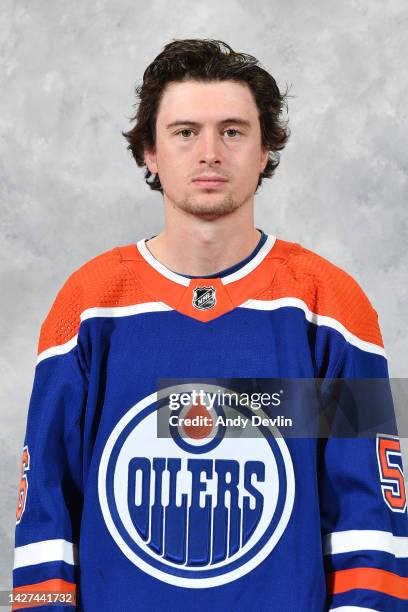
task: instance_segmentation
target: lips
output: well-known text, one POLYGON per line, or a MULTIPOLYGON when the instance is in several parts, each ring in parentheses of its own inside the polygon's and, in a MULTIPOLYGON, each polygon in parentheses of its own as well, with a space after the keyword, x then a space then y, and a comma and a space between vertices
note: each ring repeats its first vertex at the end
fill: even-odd
POLYGON ((216 175, 207 175, 205 176, 200 176, 193 180, 196 185, 201 187, 208 188, 217 187, 223 185, 228 180, 223 177, 216 175))

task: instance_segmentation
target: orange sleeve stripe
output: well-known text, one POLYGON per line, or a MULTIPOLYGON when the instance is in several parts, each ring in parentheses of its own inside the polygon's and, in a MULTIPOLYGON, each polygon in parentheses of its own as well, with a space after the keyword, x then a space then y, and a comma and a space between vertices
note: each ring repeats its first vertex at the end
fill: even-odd
POLYGON ((327 579, 327 589, 330 594, 334 595, 355 589, 365 589, 378 591, 391 596, 402 599, 408 599, 408 578, 401 577, 391 572, 375 568, 357 568, 337 571, 328 574, 327 579))
POLYGON ((32 595, 46 595, 45 600, 49 596, 60 594, 72 596, 69 603, 76 606, 76 584, 60 579, 52 579, 41 582, 13 588, 13 599, 18 595, 21 599, 25 599, 25 601, 17 601, 12 604, 12 611, 17 610, 31 608, 48 605, 56 605, 59 601, 54 601, 52 597, 50 597, 50 601, 29 601, 32 595))

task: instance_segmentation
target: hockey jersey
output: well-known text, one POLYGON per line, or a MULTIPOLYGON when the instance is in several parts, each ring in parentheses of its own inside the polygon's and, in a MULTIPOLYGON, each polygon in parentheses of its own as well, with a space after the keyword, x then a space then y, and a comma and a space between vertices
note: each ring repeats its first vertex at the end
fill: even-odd
POLYGON ((368 610, 393 611, 408 610, 408 522, 399 437, 381 434, 373 438, 286 438, 261 431, 257 438, 213 436, 208 428, 176 430, 168 437, 157 436, 157 417, 170 407, 160 380, 307 378, 388 378, 387 363, 376 312, 357 283, 345 272, 303 246, 268 235, 254 255, 232 271, 209 278, 187 278, 166 268, 151 255, 144 240, 105 251, 76 270, 62 287, 42 325, 24 443, 18 496, 14 568, 14 609, 109 611, 206 611, 210 610, 311 612, 368 610))

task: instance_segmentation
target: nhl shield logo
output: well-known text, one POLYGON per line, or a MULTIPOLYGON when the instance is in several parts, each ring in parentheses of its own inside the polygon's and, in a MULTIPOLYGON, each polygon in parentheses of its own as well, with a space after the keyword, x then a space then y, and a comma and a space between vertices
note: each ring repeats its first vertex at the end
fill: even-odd
POLYGON ((213 286, 205 287, 207 286, 203 286, 194 288, 193 298, 192 303, 195 308, 199 310, 206 310, 211 308, 216 305, 216 292, 213 286))
MULTIPOLYGON (((291 515, 294 502, 295 484, 292 460, 284 439, 273 430, 262 426, 256 444, 248 438, 230 438, 225 427, 217 424, 217 417, 224 415, 223 405, 217 403, 209 410, 201 406, 193 409, 204 411, 211 424, 192 435, 191 429, 172 425, 169 438, 156 437, 157 411, 168 411, 169 393, 185 391, 185 384, 163 390, 163 397, 159 400, 156 393, 145 397, 123 415, 108 438, 100 462, 98 478, 99 501, 106 526, 120 550, 138 568, 152 577, 175 586, 200 589, 219 586, 240 578, 258 566, 272 551, 285 531, 291 515)), ((177 414, 192 416, 191 407, 181 407, 177 414)), ((249 415, 247 407, 237 407, 237 414, 249 415)), ((214 391, 216 387, 208 384, 205 390, 214 391)))

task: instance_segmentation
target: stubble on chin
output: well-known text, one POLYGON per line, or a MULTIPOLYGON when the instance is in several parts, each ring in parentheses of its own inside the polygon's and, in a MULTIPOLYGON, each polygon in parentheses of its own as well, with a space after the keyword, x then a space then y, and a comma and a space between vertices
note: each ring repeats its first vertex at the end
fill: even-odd
POLYGON ((224 197, 217 201, 208 201, 189 195, 182 199, 174 203, 175 207, 189 214, 206 217, 211 217, 215 218, 227 215, 241 207, 242 203, 235 200, 230 193, 224 196, 224 197))

